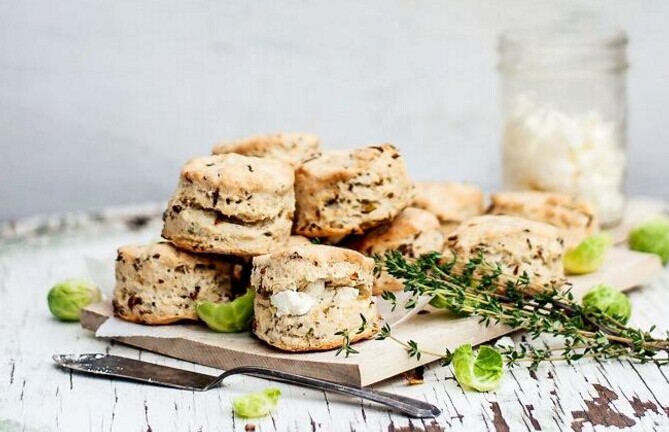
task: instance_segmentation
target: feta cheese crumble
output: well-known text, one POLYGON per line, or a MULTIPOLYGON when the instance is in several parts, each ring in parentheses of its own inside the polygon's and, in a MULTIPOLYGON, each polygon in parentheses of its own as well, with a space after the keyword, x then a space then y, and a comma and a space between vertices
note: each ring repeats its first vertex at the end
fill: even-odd
POLYGON ((351 287, 341 287, 336 289, 337 302, 347 302, 355 300, 359 295, 359 290, 355 288, 351 287))
POLYGON ((309 294, 290 290, 286 290, 272 295, 270 299, 271 304, 277 309, 276 315, 279 317, 288 315, 297 316, 307 314, 316 302, 315 298, 309 294))

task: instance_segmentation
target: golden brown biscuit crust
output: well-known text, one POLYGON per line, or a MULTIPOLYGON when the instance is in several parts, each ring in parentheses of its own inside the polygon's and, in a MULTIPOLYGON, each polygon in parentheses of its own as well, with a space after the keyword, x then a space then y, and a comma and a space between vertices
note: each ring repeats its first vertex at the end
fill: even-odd
POLYGON ((460 265, 464 265, 469 259, 478 257, 481 253, 491 265, 499 264, 505 274, 517 276, 527 273, 532 283, 545 288, 562 286, 564 282, 564 272, 562 260, 564 252, 564 243, 557 228, 551 225, 513 216, 484 215, 469 219, 461 224, 446 240, 444 255, 454 254, 460 265))
POLYGON ((288 163, 293 166, 297 166, 306 160, 320 153, 320 138, 314 134, 304 133, 283 133, 257 135, 234 141, 223 141, 217 144, 213 149, 212 154, 219 154, 235 153, 243 155, 271 158, 288 163))
POLYGON ((598 224, 594 208, 587 203, 570 196, 556 193, 540 192, 533 191, 519 192, 502 192, 491 195, 491 204, 487 212, 488 214, 517 216, 554 225, 560 229, 561 236, 565 239, 565 243, 568 248, 574 247, 589 235, 598 230, 598 224))
MULTIPOLYGON (((341 337, 334 340, 316 345, 309 344, 291 345, 278 340, 270 342, 266 341, 276 348, 288 352, 315 352, 333 350, 343 346, 343 340, 341 337)), ((367 329, 360 333, 351 334, 348 342, 352 344, 357 342, 374 338, 380 329, 381 316, 377 315, 376 319, 370 321, 371 323, 367 329)), ((256 320, 254 319, 252 323, 252 331, 256 334, 258 333, 256 320)))
POLYGON ((303 163, 296 171, 296 181, 295 185, 297 205, 295 227, 296 233, 309 237, 339 237, 351 234, 359 234, 391 220, 412 201, 413 187, 410 181, 404 161, 395 147, 389 144, 384 144, 349 151, 325 153, 303 163))
POLYGON ((428 211, 434 214, 443 225, 451 225, 459 223, 469 218, 483 214, 484 210, 484 196, 483 192, 480 188, 466 183, 446 182, 418 182, 416 185, 416 194, 413 203, 414 206, 428 211))
POLYGON ((166 242, 148 245, 130 245, 119 248, 116 263, 116 283, 112 302, 115 316, 127 321, 153 325, 174 323, 180 321, 194 321, 198 319, 195 309, 196 300, 205 300, 218 302, 231 300, 238 288, 237 264, 208 255, 196 255, 177 249, 166 242))
POLYGON ((231 154, 226 154, 193 159, 184 166, 177 189, 168 204, 164 217, 163 237, 182 248, 195 252, 250 256, 265 254, 285 243, 290 235, 295 205, 293 168, 288 164, 275 160, 231 154))
POLYGON ((250 284, 256 291, 255 305, 254 334, 263 341, 282 350, 297 352, 326 350, 342 346, 344 339, 337 332, 348 331, 352 342, 371 337, 378 331, 379 317, 371 292, 373 277, 374 261, 353 250, 323 245, 309 245, 285 248, 270 254, 254 258, 250 284), (286 291, 292 291, 311 299, 312 305, 300 314, 280 313, 274 301, 276 296, 286 291), (361 333, 357 332, 362 323, 361 314, 369 324, 361 333))
MULTIPOLYGON (((364 235, 347 240, 346 245, 368 256, 378 255, 382 257, 387 252, 393 250, 400 251, 404 256, 415 258, 430 252, 442 252, 445 238, 438 220, 431 212, 417 208, 407 207, 391 222, 376 228, 364 235)), ((391 276, 386 272, 382 271, 376 275, 373 290, 373 295, 379 295, 386 291, 401 291, 404 287, 403 282, 391 276)))

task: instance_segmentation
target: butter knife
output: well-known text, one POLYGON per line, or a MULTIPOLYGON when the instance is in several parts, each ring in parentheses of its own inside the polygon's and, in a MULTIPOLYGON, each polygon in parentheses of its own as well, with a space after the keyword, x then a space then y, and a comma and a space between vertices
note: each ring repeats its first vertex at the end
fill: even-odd
POLYGON ((206 391, 217 386, 227 377, 238 374, 242 374, 315 389, 357 397, 377 403, 412 417, 422 418, 435 417, 441 414, 440 408, 426 402, 385 392, 349 385, 258 367, 239 367, 228 370, 218 376, 209 375, 118 356, 94 353, 90 354, 54 355, 53 359, 55 363, 64 368, 91 374, 114 377, 180 389, 196 391, 206 391))

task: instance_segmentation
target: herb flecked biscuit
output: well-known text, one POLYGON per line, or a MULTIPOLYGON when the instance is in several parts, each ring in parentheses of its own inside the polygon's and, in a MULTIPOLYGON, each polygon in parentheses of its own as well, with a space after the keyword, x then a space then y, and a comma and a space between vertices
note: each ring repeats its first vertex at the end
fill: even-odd
POLYGON ((518 277, 526 272, 532 283, 540 287, 553 286, 561 286, 564 282, 563 256, 564 252, 564 242, 555 226, 518 217, 510 216, 483 215, 466 220, 446 239, 444 256, 448 257, 449 251, 454 254, 459 264, 463 265, 480 254, 492 265, 499 264, 504 274, 518 277))
MULTIPOLYGON (((348 240, 346 245, 368 256, 377 255, 383 256, 388 251, 397 250, 407 257, 416 258, 429 252, 442 252, 445 237, 441 231, 439 222, 435 215, 425 210, 409 207, 402 211, 392 222, 378 227, 362 236, 348 240)), ((373 295, 379 295, 386 291, 402 291, 404 286, 402 282, 384 271, 376 276, 373 288, 373 295)))
POLYGON ((379 317, 372 295, 374 261, 353 250, 323 245, 310 245, 286 248, 273 253, 254 258, 250 284, 256 290, 253 330, 257 337, 271 345, 285 351, 315 351, 333 349, 343 345, 343 337, 336 332, 348 331, 352 342, 370 338, 378 331, 379 317), (363 332, 357 332, 362 324, 361 314, 368 323, 363 332))
POLYGON ((306 133, 274 133, 276 134, 258 135, 234 141, 224 141, 217 144, 213 149, 212 154, 218 154, 235 153, 250 156, 264 157, 276 159, 290 164, 296 166, 308 159, 320 153, 320 140, 318 136, 306 133))
POLYGON ((528 191, 526 192, 504 192, 493 194, 491 198, 491 204, 488 210, 488 214, 500 214, 518 216, 554 225, 560 229, 561 235, 565 240, 565 244, 568 249, 576 246, 588 236, 598 230, 598 225, 594 208, 587 203, 566 195, 555 193, 528 191))
POLYGON ((276 160, 244 156, 236 154, 227 154, 204 157, 191 160, 182 169, 179 183, 164 215, 163 237, 179 247, 198 252, 250 256, 265 254, 285 243, 290 235, 295 204, 294 189, 294 171, 290 165, 276 160))
POLYGON ((359 234, 391 220, 412 201, 413 187, 409 179, 404 161, 395 147, 389 144, 346 151, 328 152, 307 161, 297 168, 295 185, 297 204, 295 231, 299 234, 309 237, 339 237, 351 234, 359 234))
POLYGON ((211 256, 193 254, 179 250, 166 242, 148 245, 130 245, 119 248, 116 263, 116 282, 112 302, 115 316, 127 321, 153 325, 168 324, 184 320, 198 320, 195 305, 197 300, 207 300, 215 302, 224 302, 232 299, 235 279, 235 264, 217 259, 211 256))
POLYGON ((412 205, 430 212, 437 216, 442 227, 442 231, 447 235, 451 232, 463 221, 472 217, 483 214, 484 210, 484 196, 483 191, 479 188, 470 184, 451 182, 418 182, 416 185, 416 194, 412 205))
POLYGON ((291 235, 288 239, 286 243, 283 245, 286 247, 291 247, 300 246, 311 245, 312 243, 310 239, 306 237, 298 235, 291 235))

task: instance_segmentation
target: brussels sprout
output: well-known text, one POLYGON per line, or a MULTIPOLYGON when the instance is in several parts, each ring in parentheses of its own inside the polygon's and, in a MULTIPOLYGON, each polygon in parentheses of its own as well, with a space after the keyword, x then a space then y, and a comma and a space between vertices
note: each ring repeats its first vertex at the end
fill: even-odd
POLYGON ((563 260, 565 271, 570 274, 584 274, 596 271, 602 264, 605 258, 607 252, 612 242, 610 235, 603 233, 599 233, 591 236, 582 241, 576 248, 572 249, 566 253, 563 260))
POLYGON ((582 301, 583 307, 598 310, 623 324, 627 323, 631 315, 631 303, 625 294, 609 286, 600 284, 595 286, 583 297, 582 301))
POLYGON ((101 291, 90 282, 83 280, 75 279, 71 279, 59 283, 53 286, 49 292, 47 297, 48 305, 50 312, 57 318, 64 321, 79 321, 81 309, 92 303, 97 302, 101 300, 101 291))
POLYGON ((638 251, 652 253, 658 255, 661 259, 663 264, 669 263, 669 219, 665 218, 659 218, 654 220, 649 221, 638 226, 633 229, 630 234, 629 241, 630 249, 638 251))
POLYGON ((448 312, 457 317, 466 317, 470 315, 469 313, 461 311, 457 311, 450 307, 444 300, 439 297, 435 297, 428 303, 433 307, 439 309, 444 309, 448 310, 448 312))
POLYGON ((217 332, 232 333, 248 330, 253 316, 255 292, 249 288, 245 294, 237 298, 231 302, 223 303, 216 303, 208 301, 203 301, 197 303, 196 310, 199 318, 206 323, 209 328, 217 332))
POLYGON ((480 392, 484 392, 492 390, 497 387, 503 375, 503 360, 501 354, 493 348, 485 345, 480 347, 476 356, 473 355, 472 347, 469 343, 461 346, 454 351, 452 359, 452 364, 455 377, 459 384, 464 388, 470 388, 480 392))
POLYGON ((233 409, 235 413, 241 417, 248 418, 253 418, 265 416, 276 407, 281 394, 280 390, 277 388, 268 388, 263 391, 240 396, 233 399, 233 409))

